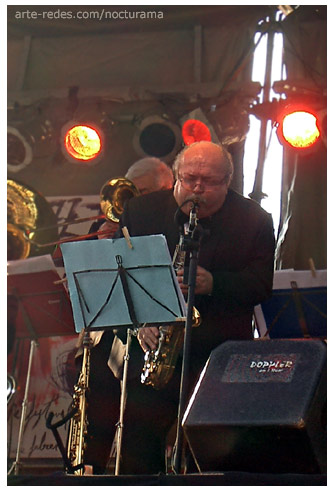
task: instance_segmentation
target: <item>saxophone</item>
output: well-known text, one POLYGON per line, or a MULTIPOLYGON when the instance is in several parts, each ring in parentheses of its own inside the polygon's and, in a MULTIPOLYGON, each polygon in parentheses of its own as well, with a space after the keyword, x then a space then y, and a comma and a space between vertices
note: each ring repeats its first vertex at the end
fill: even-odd
POLYGON ((84 464, 84 454, 86 446, 87 430, 88 426, 87 409, 87 392, 89 388, 90 356, 90 339, 89 332, 85 332, 83 343, 83 357, 82 366, 77 383, 74 387, 74 391, 72 404, 72 408, 77 410, 71 419, 69 433, 67 448, 67 456, 70 463, 73 468, 73 473, 76 475, 83 475, 85 471, 84 464))
MULTIPOLYGON (((151 350, 147 350, 144 357, 144 364, 141 375, 141 382, 146 385, 150 385, 157 390, 165 386, 169 381, 173 374, 179 353, 183 345, 184 335, 184 330, 183 326, 173 325, 159 326, 159 336, 157 349, 151 350)), ((174 254, 173 261, 173 266, 176 272, 183 267, 185 258, 185 251, 181 249, 180 244, 177 244, 174 254)), ((192 314, 192 326, 195 327, 199 326, 201 322, 201 315, 194 306, 192 314)))

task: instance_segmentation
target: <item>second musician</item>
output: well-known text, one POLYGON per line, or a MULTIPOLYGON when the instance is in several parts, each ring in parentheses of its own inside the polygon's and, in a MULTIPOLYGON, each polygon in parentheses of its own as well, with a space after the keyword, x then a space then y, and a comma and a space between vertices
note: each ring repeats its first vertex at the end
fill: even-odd
MULTIPOLYGON (((87 392, 87 415, 88 423, 83 463, 92 466, 94 474, 101 474, 105 473, 119 417, 120 394, 120 383, 108 366, 110 352, 114 339, 114 333, 111 329, 104 331, 92 331, 90 334, 92 345, 90 352, 90 372, 88 384, 90 388, 87 392)), ((133 182, 140 193, 144 194, 161 189, 170 189, 173 184, 173 176, 171 168, 158 159, 147 157, 135 162, 128 170, 125 177, 133 182)), ((101 229, 106 233, 98 238, 112 238, 119 225, 111 222, 102 220, 94 223, 89 232, 94 232, 101 229)), ((79 369, 82 364, 82 347, 83 331, 78 341, 77 365, 79 369)))

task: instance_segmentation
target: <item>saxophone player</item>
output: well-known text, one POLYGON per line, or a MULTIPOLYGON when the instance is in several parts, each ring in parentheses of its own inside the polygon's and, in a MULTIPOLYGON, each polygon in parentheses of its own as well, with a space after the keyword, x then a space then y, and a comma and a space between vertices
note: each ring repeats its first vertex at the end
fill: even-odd
MULTIPOLYGON (((202 324, 192 330, 189 375, 191 391, 212 350, 226 340, 249 340, 253 338, 252 323, 253 307, 264 300, 271 294, 275 243, 272 218, 259 204, 236 193, 230 187, 233 171, 232 159, 226 149, 219 145, 205 141, 195 143, 183 149, 174 162, 175 189, 160 191, 131 199, 126 205, 121 218, 121 226, 126 226, 131 236, 164 234, 172 257, 179 238, 179 226, 174 219, 176 211, 181 208, 179 215, 181 223, 188 224, 192 203, 182 204, 190 198, 199 202, 197 217, 204 232, 200 245, 195 292, 195 306, 201 314, 202 324)), ((180 354, 171 380, 160 390, 140 383, 140 375, 128 381, 122 447, 121 474, 155 474, 165 471, 165 458, 166 438, 177 417, 181 364, 182 360, 180 354)), ((159 332, 158 327, 139 328, 138 343, 132 343, 132 350, 149 350, 157 347, 159 332)), ((186 296, 188 287, 183 284, 183 269, 176 273, 181 290, 186 296)))

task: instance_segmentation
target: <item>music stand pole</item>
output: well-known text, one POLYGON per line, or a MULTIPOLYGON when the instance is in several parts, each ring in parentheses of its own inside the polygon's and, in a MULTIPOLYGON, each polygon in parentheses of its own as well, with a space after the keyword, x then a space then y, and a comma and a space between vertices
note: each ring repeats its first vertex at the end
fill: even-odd
POLYGON ((22 409, 20 423, 17 448, 16 458, 8 473, 9 476, 14 469, 14 475, 18 475, 20 463, 20 457, 21 447, 26 417, 27 406, 28 402, 28 395, 29 391, 32 362, 35 350, 38 345, 36 339, 31 339, 30 344, 30 349, 28 366, 24 397, 22 403, 22 409))
POLYGON ((123 375, 121 385, 120 413, 119 421, 117 424, 117 437, 116 454, 115 471, 115 475, 118 476, 120 467, 121 451, 123 433, 124 421, 124 417, 126 394, 127 379, 128 369, 128 365, 130 357, 129 353, 131 344, 132 334, 132 330, 128 327, 127 332, 126 351, 124 357, 123 375))
MULTIPOLYGON (((128 328, 127 333, 126 352, 124 358, 123 376, 122 383, 122 388, 120 406, 120 420, 118 424, 117 441, 117 448, 115 468, 115 475, 119 475, 119 470, 121 455, 121 448, 123 432, 124 422, 125 400, 126 394, 127 374, 128 370, 129 354, 132 333, 130 328, 128 328)), ((126 271, 123 266, 121 256, 117 254, 116 259, 118 267, 118 273, 120 277, 125 298, 130 318, 136 331, 139 327, 133 303, 126 276, 126 271)))

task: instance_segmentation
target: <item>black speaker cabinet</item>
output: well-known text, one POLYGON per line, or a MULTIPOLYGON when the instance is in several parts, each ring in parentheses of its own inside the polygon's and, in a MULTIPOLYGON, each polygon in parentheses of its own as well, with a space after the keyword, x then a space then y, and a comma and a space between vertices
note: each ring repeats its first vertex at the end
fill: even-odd
POLYGON ((326 473, 326 344, 319 340, 299 340, 275 340, 229 341, 222 344, 212 352, 186 410, 182 423, 185 435, 199 470, 203 472, 218 471, 228 471, 274 473, 326 473))

